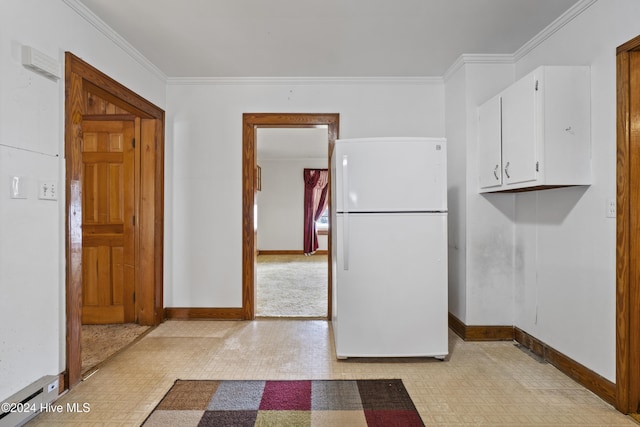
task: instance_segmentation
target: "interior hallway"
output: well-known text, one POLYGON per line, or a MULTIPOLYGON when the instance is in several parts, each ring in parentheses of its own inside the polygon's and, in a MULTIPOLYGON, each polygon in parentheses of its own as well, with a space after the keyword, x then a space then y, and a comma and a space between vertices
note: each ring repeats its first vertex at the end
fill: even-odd
POLYGON ((413 400, 426 425, 555 425, 570 426, 637 425, 631 418, 622 414, 550 365, 539 362, 510 342, 465 342, 450 331, 450 354, 448 360, 443 362, 427 358, 405 359, 352 359, 337 361, 334 354, 330 323, 323 320, 260 320, 256 321, 166 321, 134 344, 102 365, 98 371, 56 402, 65 405, 71 402, 90 405, 90 411, 83 413, 46 413, 33 420, 29 425, 126 425, 139 426, 177 379, 356 379, 401 378, 413 400))

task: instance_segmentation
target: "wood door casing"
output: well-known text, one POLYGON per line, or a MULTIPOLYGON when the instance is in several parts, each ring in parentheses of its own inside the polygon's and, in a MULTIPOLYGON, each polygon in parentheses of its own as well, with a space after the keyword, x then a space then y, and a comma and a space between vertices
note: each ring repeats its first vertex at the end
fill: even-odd
POLYGON ((84 120, 83 125, 82 166, 82 208, 83 212, 82 231, 83 242, 82 253, 82 324, 102 324, 132 322, 136 321, 135 295, 134 211, 135 177, 134 121, 122 121, 84 120))
POLYGON ((640 309, 640 262, 640 217, 638 213, 640 206, 640 35, 617 48, 617 127, 616 131, 617 147, 616 185, 617 199, 616 244, 616 409, 624 413, 636 413, 640 411, 640 309))
MULTIPOLYGON (((339 113, 243 113, 243 120, 242 156, 243 196, 243 212, 242 289, 242 306, 239 314, 242 319, 251 320, 255 319, 255 292, 257 240, 257 231, 255 227, 254 207, 256 203, 257 185, 257 167, 256 130, 260 127, 304 127, 327 126, 328 136, 327 164, 330 171, 329 160, 339 133, 339 113)), ((328 314, 327 318, 331 320, 332 310, 332 264, 328 262, 328 284, 327 288, 328 314)), ((328 234, 328 249, 329 259, 331 259, 331 234, 328 234)), ((331 171, 329 173, 329 182, 331 182, 331 171)), ((329 205, 332 199, 329 194, 329 205)))
POLYGON ((64 377, 64 388, 72 388, 81 381, 81 366, 82 285, 83 279, 82 246, 82 167, 83 121, 90 114, 110 114, 112 119, 122 120, 121 114, 136 116, 136 137, 140 142, 136 151, 140 171, 136 174, 138 193, 135 197, 136 213, 135 249, 137 258, 136 273, 136 321, 143 325, 157 325, 164 320, 163 292, 164 224, 164 134, 165 112, 155 105, 69 52, 65 52, 65 173, 66 177, 65 218, 66 234, 65 238, 66 282, 66 369, 64 377))

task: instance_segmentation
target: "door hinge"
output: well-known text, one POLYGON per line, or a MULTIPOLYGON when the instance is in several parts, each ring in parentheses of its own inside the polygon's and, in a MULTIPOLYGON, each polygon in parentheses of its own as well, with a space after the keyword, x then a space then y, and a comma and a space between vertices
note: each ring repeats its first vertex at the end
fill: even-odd
POLYGON ((535 168, 536 172, 539 172, 539 163, 537 160, 535 168))
POLYGON ((135 138, 132 138, 131 144, 132 142, 132 148, 135 148, 135 138))
POLYGON ((132 217, 132 225, 135 226, 136 224, 136 219, 135 215, 133 216, 132 217))
POLYGON ((133 303, 137 302, 136 301, 136 295, 134 291, 133 296, 133 303))
POLYGON ((537 79, 535 82, 535 91, 538 91, 539 87, 539 82, 537 79))

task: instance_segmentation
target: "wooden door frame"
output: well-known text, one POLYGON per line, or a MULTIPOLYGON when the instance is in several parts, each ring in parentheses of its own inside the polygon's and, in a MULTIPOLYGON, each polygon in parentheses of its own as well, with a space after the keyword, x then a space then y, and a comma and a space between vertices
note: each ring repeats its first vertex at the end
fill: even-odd
POLYGON ((81 380, 81 350, 80 346, 82 302, 82 156, 81 152, 83 116, 86 110, 85 92, 90 92, 138 117, 140 125, 139 191, 136 195, 137 250, 136 257, 136 313, 139 323, 146 325, 158 325, 163 319, 163 255, 164 191, 164 111, 67 51, 65 57, 65 170, 66 176, 65 227, 66 289, 66 357, 65 386, 71 388, 81 380))
MULTIPOLYGON (((306 113, 244 113, 243 118, 243 241, 242 315, 244 319, 251 320, 255 318, 255 268, 257 246, 256 241, 256 231, 254 227, 254 206, 256 202, 257 187, 256 176, 257 159, 256 146, 256 129, 263 127, 312 127, 324 125, 328 127, 328 156, 329 182, 331 182, 331 169, 329 165, 329 161, 334 145, 339 133, 339 114, 335 113, 320 114, 306 113)), ((328 262, 328 316, 330 320, 332 311, 331 302, 332 283, 331 262, 328 262)), ((331 232, 328 236, 328 252, 330 261, 332 252, 331 243, 331 232)))
POLYGON ((640 400, 640 264, 637 260, 640 255, 640 173, 640 97, 638 93, 640 86, 640 35, 617 48, 617 175, 616 266, 616 408, 623 413, 637 413, 640 400), (636 95, 631 96, 631 89, 635 89, 636 95))

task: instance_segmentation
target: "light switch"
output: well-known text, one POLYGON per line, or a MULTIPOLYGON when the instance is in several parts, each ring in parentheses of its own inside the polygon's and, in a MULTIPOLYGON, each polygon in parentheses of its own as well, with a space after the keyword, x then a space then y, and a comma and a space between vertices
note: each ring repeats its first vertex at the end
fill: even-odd
POLYGON ((27 199, 28 183, 28 179, 23 176, 10 176, 10 198, 15 199, 27 199))
POLYGON ((40 181, 38 187, 38 198, 44 200, 57 200, 58 196, 58 185, 56 181, 40 181))

